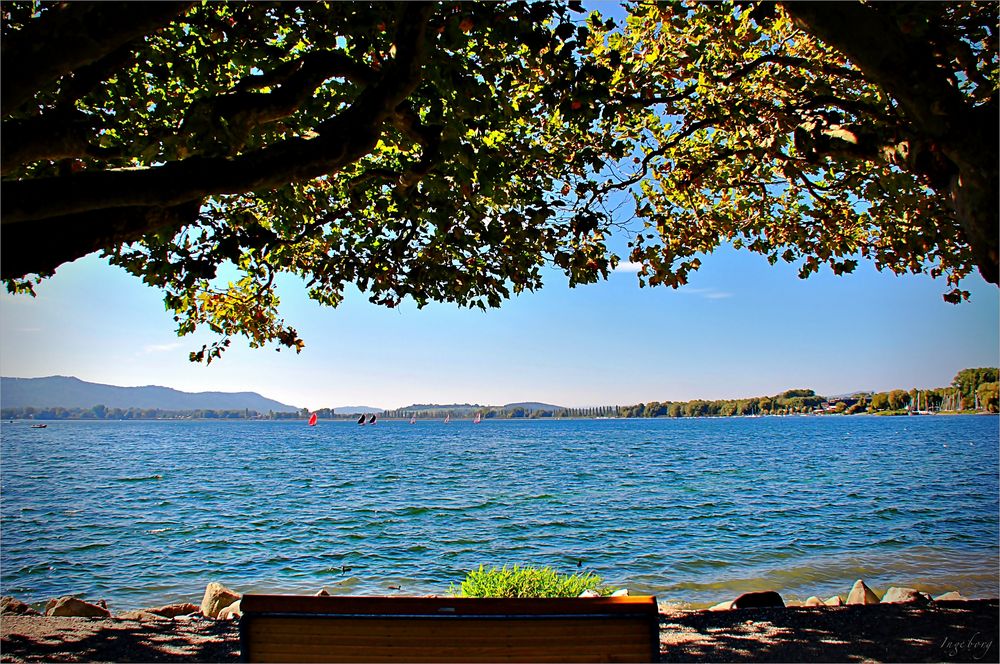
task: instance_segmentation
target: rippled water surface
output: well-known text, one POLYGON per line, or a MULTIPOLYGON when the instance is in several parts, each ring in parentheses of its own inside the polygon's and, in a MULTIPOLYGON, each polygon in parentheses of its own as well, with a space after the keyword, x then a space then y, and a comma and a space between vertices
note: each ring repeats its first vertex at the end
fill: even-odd
POLYGON ((478 565, 549 565, 566 572, 594 571, 611 584, 699 606, 748 590, 776 589, 787 598, 843 593, 861 576, 873 586, 908 585, 934 592, 957 588, 967 595, 996 596, 998 580, 998 417, 873 417, 722 419, 451 422, 381 422, 375 427, 328 421, 310 429, 300 422, 56 422, 41 430, 22 423, 2 424, 0 578, 3 592, 33 603, 70 592, 90 599, 105 598, 118 610, 178 600, 197 601, 211 579, 241 591, 314 592, 321 587, 354 594, 444 593, 478 565))

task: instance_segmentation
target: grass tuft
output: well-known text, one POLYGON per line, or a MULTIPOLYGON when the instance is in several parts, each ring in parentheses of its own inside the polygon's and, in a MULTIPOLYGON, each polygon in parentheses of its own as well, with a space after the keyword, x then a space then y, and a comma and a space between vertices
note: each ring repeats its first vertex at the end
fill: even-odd
POLYGON ((558 573, 550 567, 536 568, 518 566, 486 569, 482 564, 478 570, 470 571, 460 586, 451 585, 449 592, 454 596, 467 597, 518 598, 576 597, 586 590, 593 590, 603 596, 611 595, 612 589, 602 585, 603 580, 600 576, 590 573, 567 575, 558 573))

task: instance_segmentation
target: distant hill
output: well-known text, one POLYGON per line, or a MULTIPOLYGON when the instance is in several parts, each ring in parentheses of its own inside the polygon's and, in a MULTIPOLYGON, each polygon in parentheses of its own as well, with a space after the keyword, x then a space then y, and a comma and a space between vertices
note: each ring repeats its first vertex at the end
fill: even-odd
POLYGON ((517 408, 522 408, 528 411, 554 411, 561 410, 565 407, 556 405, 548 404, 537 402, 520 402, 516 403, 505 404, 502 408, 505 410, 511 410, 517 408))
POLYGON ((467 403, 465 404, 414 404, 397 410, 411 412, 432 411, 449 411, 455 413, 470 412, 491 408, 488 406, 467 403))
POLYGON ((187 393, 170 388, 155 386, 133 387, 122 387, 86 382, 74 377, 53 376, 41 378, 0 378, 0 406, 11 408, 35 407, 40 408, 91 408, 97 405, 102 405, 108 408, 133 408, 181 411, 190 410, 254 410, 261 413, 273 412, 295 412, 297 408, 262 396, 252 392, 227 393, 223 392, 187 393))
POLYGON ((439 413, 448 412, 459 415, 491 410, 513 410, 519 408, 529 411, 556 411, 561 410, 565 407, 535 402, 519 402, 498 406, 464 403, 466 404, 414 404, 390 412, 420 413, 427 412, 439 413))
POLYGON ((374 414, 381 414, 385 409, 365 406, 344 406, 342 407, 337 407, 333 409, 334 413, 338 415, 374 414))

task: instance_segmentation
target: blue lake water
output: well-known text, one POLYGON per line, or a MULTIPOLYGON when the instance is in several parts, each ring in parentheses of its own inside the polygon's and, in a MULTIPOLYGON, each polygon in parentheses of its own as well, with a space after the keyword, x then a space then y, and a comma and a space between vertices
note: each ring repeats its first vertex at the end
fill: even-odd
POLYGON ((595 571, 610 584, 682 604, 704 606, 749 590, 776 589, 787 599, 844 594, 858 577, 881 589, 905 584, 932 592, 958 589, 968 596, 997 596, 1000 547, 997 416, 881 417, 877 416, 701 419, 442 422, 381 422, 375 427, 328 421, 310 429, 301 422, 52 422, 46 430, 3 422, 0 464, 0 584, 2 592, 33 603, 64 594, 107 599, 114 611, 176 601, 199 601, 207 581, 218 580, 238 591, 313 592, 324 586, 338 594, 444 594, 470 570, 482 565, 549 565, 562 572, 595 571))

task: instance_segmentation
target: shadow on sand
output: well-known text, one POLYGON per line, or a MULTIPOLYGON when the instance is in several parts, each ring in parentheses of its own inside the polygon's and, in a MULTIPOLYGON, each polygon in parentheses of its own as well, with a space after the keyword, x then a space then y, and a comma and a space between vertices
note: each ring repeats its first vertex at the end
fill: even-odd
POLYGON ((811 608, 753 609, 713 612, 674 612, 661 614, 661 661, 770 662, 835 662, 858 661, 905 662, 948 661, 997 662, 1000 636, 1000 611, 997 600, 941 602, 925 607, 900 604, 811 608))
MULTIPOLYGON (((57 629, 46 629, 42 634, 30 629, 18 630, 17 624, 7 625, 2 643, 2 662, 35 661, 192 662, 222 662, 239 660, 239 646, 238 629, 234 623, 209 621, 181 629, 171 621, 145 622, 110 620, 92 621, 85 619, 48 619, 40 620, 59 621, 57 629)), ((18 617, 4 615, 3 622, 16 621, 18 617)))

